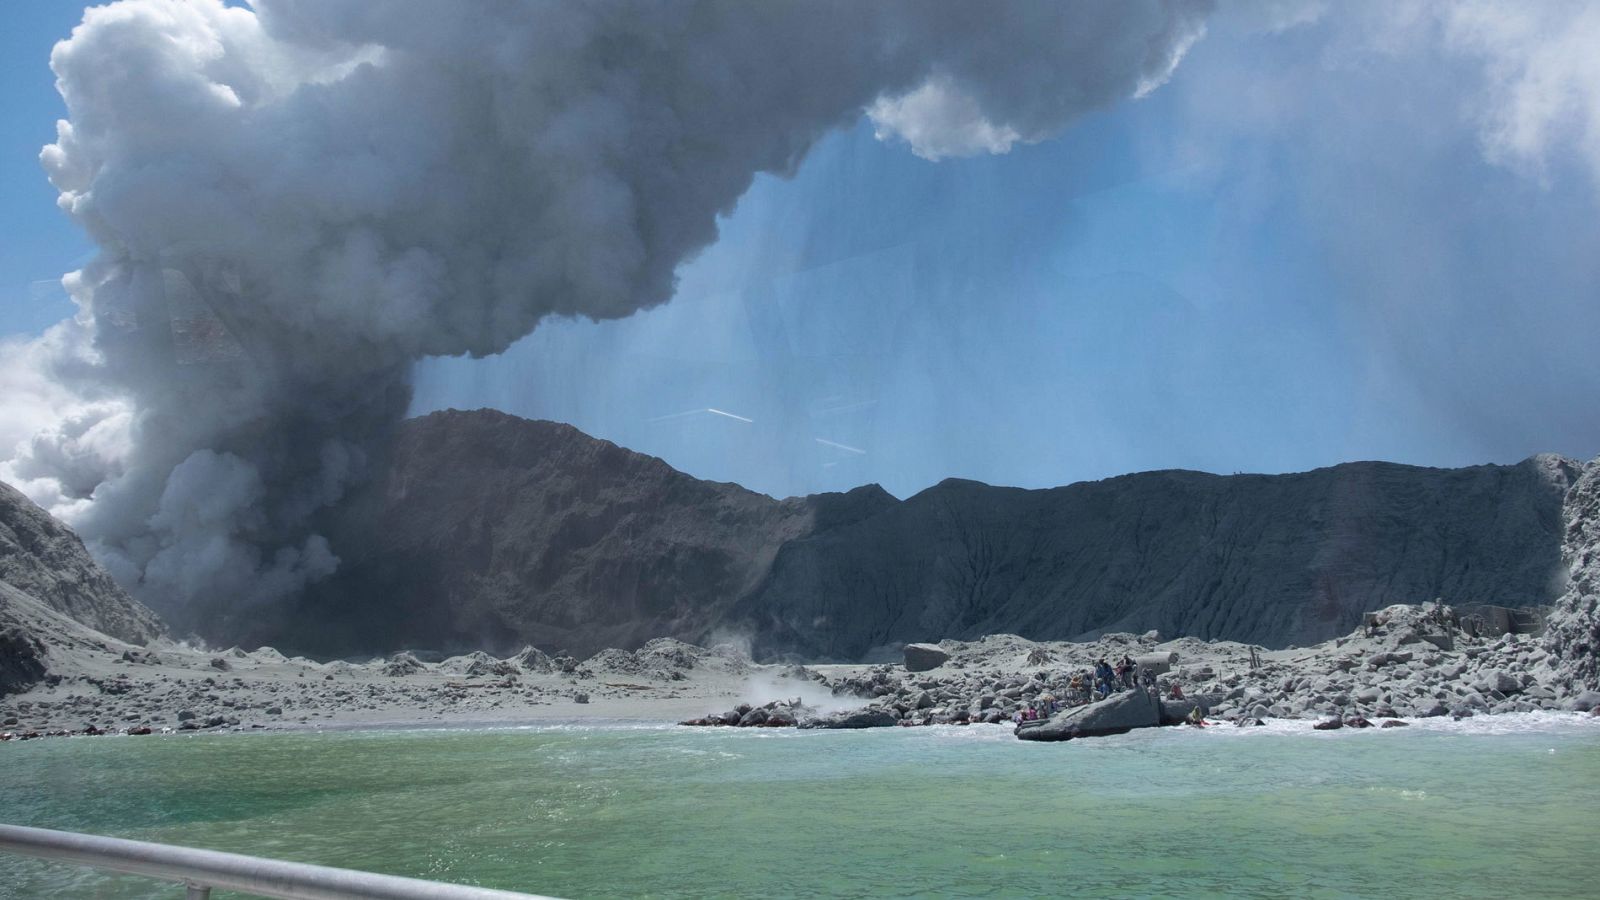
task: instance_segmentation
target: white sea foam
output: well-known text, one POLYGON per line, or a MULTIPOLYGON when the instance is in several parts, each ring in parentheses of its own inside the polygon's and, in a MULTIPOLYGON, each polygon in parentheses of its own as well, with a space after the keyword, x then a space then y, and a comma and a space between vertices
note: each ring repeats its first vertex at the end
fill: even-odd
MULTIPOLYGON (((1553 733, 1567 734, 1600 732, 1600 718, 1572 712, 1537 711, 1476 716, 1459 720, 1444 717, 1403 719, 1409 732, 1470 735, 1553 733)), ((1204 729, 1182 728, 1170 730, 1198 736, 1240 738, 1271 735, 1300 735, 1323 739, 1337 739, 1382 733, 1387 730, 1376 727, 1368 729, 1343 728, 1329 731, 1318 731, 1311 727, 1316 720, 1304 719, 1267 719, 1264 726, 1240 728, 1221 720, 1204 729)))

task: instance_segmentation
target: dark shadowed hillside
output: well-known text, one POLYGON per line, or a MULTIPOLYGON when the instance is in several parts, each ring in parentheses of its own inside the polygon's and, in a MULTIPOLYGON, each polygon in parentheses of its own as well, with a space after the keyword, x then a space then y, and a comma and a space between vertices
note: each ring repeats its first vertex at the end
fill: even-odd
POLYGON ((821 657, 850 656, 911 639, 1007 632, 1052 639, 1155 628, 1166 634, 1233 639, 1274 646, 1323 640, 1354 628, 1362 611, 1442 597, 1453 603, 1544 604, 1556 594, 1563 496, 1577 469, 1564 461, 1544 456, 1513 466, 1430 469, 1361 462, 1301 474, 1221 476, 1179 471, 1145 473, 1031 492, 950 479, 866 521, 788 543, 778 557, 767 580, 737 606, 735 616, 752 624, 760 648, 821 657))
POLYGON ((1321 639, 1350 630, 1365 609, 1441 596, 1454 603, 1548 604, 1557 593, 1563 496, 1578 469, 1556 457, 1452 470, 1360 462, 1291 476, 1223 476, 1177 471, 1145 473, 1047 490, 1023 490, 950 480, 900 502, 877 487, 780 501, 732 485, 696 480, 657 460, 587 436, 571 427, 488 412, 449 411, 404 423, 386 478, 353 504, 335 537, 342 569, 298 610, 293 634, 257 636, 316 653, 375 651, 401 646, 509 648, 526 642, 583 653, 664 635, 700 640, 715 632, 746 633, 760 654, 846 659, 908 641, 1009 631, 1040 639, 1068 638, 1098 631, 1144 629, 1280 645, 1321 639))
POLYGON ((779 501, 734 485, 696 480, 658 460, 588 436, 570 426, 485 411, 437 413, 404 423, 385 481, 353 502, 336 543, 342 562, 339 574, 303 605, 291 636, 258 635, 319 653, 382 650, 398 646, 507 648, 529 643, 587 653, 608 646, 635 646, 655 636, 700 636, 764 578, 784 542, 890 508, 897 501, 877 488, 779 501))

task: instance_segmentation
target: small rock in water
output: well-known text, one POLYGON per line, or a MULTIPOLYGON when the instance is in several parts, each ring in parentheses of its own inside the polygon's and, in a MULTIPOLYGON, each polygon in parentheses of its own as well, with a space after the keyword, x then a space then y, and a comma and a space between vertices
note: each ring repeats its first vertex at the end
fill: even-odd
POLYGON ((891 712, 877 707, 867 707, 860 709, 841 712, 808 720, 800 724, 802 728, 853 729, 895 726, 898 721, 891 712))

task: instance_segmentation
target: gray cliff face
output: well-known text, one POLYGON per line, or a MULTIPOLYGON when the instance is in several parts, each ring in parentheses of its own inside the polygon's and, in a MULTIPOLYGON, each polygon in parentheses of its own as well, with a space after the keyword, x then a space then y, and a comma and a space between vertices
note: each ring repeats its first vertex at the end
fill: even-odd
POLYGON ((1600 690, 1600 457, 1588 464, 1566 497, 1565 515, 1564 556, 1569 567, 1567 589, 1557 601, 1548 621, 1545 645, 1560 662, 1560 677, 1575 689, 1600 690))
POLYGON ((881 491, 777 501, 734 485, 695 480, 661 461, 588 436, 565 424, 534 422, 486 410, 436 413, 404 424, 383 482, 353 502, 333 544, 342 559, 339 573, 306 601, 294 620, 313 624, 288 635, 250 636, 308 652, 339 653, 409 646, 506 649, 530 643, 586 655, 605 647, 636 646, 654 637, 701 635, 765 574, 782 543, 895 501, 881 491))
POLYGON ((1562 499, 1577 469, 1558 457, 1537 457, 1517 465, 1434 469, 1379 463, 1353 463, 1301 474, 1222 476, 1183 471, 1151 472, 1045 490, 999 488, 968 481, 945 481, 870 519, 791 542, 780 553, 766 582, 739 603, 736 613, 760 635, 756 652, 796 651, 809 658, 852 658, 903 642, 1013 632, 1038 640, 1090 639, 1103 632, 1159 630, 1164 633, 1280 646, 1311 643, 1352 630, 1365 610, 1441 597, 1450 603, 1549 604, 1560 563, 1562 499))
POLYGON ((383 480, 351 503, 332 533, 342 568, 278 625, 264 624, 261 633, 212 636, 315 653, 379 652, 399 647, 512 649, 527 644, 585 654, 665 635, 694 641, 736 631, 752 637, 758 655, 856 660, 908 642, 1012 632, 1043 641, 1147 629, 1279 646, 1320 640, 1351 631, 1363 611, 1439 597, 1452 604, 1547 605, 1559 593, 1564 498, 1579 468, 1557 457, 1451 470, 1359 462, 1295 475, 1226 477, 1179 471, 1146 473, 1046 490, 1023 490, 950 480, 901 502, 877 487, 780 501, 731 485, 696 480, 655 459, 594 439, 568 426, 493 413, 450 411, 405 422, 383 480))
MULTIPOLYGON (((15 593, 0 594, 0 600, 24 594, 45 608, 104 634, 131 643, 142 644, 164 634, 164 627, 153 612, 127 595, 91 557, 76 534, 9 485, 0 482, 0 582, 14 589, 15 593)), ((0 602, 0 614, 17 609, 17 603, 0 602)))

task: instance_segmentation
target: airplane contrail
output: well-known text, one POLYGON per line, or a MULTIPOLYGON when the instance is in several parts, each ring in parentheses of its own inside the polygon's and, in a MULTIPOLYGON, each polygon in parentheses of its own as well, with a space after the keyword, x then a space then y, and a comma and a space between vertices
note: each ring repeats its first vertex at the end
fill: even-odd
POLYGON ((820 444, 859 455, 866 455, 867 451, 818 437, 813 439, 820 444))
POLYGON ((752 419, 721 410, 707 407, 695 409, 679 413, 665 415, 645 420, 651 423, 680 419, 707 413, 728 418, 748 424, 753 424, 754 420, 752 419))

